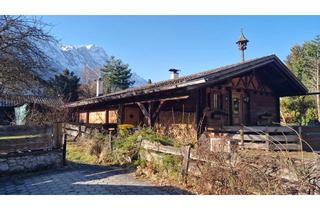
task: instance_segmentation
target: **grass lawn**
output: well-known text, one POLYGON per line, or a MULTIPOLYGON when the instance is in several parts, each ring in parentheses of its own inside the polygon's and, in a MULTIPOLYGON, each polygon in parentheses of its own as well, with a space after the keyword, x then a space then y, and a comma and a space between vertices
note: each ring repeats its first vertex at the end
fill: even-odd
POLYGON ((84 150, 84 148, 79 145, 79 144, 71 142, 68 142, 67 146, 67 150, 66 157, 68 161, 80 163, 89 164, 97 164, 98 160, 96 156, 94 156, 87 154, 84 150))
POLYGON ((2 136, 1 135, 0 140, 14 140, 18 139, 33 138, 42 136, 38 134, 36 135, 25 135, 9 136, 2 136))

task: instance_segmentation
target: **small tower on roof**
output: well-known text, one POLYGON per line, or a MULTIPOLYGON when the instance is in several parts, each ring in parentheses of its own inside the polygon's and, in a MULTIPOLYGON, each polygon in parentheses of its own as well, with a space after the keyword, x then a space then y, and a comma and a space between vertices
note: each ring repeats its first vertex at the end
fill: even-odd
POLYGON ((248 49, 247 48, 247 42, 248 44, 249 40, 247 40, 243 33, 243 29, 241 29, 241 33, 239 39, 236 43, 237 44, 239 49, 241 52, 242 62, 244 62, 245 61, 244 50, 248 49))

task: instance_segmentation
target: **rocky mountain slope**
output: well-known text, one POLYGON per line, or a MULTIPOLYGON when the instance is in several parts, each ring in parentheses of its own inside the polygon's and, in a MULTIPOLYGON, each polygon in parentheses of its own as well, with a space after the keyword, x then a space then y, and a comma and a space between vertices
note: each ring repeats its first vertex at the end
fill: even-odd
MULTIPOLYGON (((52 68, 57 69, 55 70, 61 71, 66 68, 74 72, 79 76, 82 77, 82 72, 85 68, 93 70, 93 71, 99 69, 104 65, 108 55, 105 50, 101 47, 92 44, 88 45, 75 46, 73 45, 63 45, 56 43, 42 43, 41 47, 47 55, 51 58, 52 68)), ((132 72, 132 80, 135 81, 134 86, 142 85, 147 83, 147 81, 134 72, 132 72)))

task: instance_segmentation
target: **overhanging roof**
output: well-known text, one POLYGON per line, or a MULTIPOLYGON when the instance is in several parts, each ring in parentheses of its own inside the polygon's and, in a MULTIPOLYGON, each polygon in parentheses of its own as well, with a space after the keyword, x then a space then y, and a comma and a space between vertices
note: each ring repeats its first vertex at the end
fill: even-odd
POLYGON ((4 94, 0 94, 0 107, 12 107, 19 106, 25 104, 35 104, 44 105, 48 107, 56 108, 60 108, 63 104, 62 100, 59 98, 52 98, 39 96, 31 95, 14 95, 4 94))
POLYGON ((199 86, 205 84, 212 84, 247 73, 251 71, 262 72, 265 78, 264 81, 272 87, 275 93, 279 96, 302 95, 307 93, 307 89, 281 61, 276 55, 270 55, 238 63, 225 66, 210 70, 173 79, 162 81, 155 83, 119 91, 105 95, 86 99, 67 104, 64 106, 69 108, 116 100, 142 95, 146 95, 154 93, 192 86, 199 86))

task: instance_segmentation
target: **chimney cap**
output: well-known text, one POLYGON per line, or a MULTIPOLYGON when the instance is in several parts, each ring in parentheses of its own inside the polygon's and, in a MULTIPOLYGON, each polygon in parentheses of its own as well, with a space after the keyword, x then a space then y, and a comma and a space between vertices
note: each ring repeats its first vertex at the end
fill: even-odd
POLYGON ((182 70, 174 69, 169 69, 170 72, 177 73, 182 70))
POLYGON ((100 77, 96 78, 98 79, 94 79, 94 81, 102 81, 102 78, 100 77))

